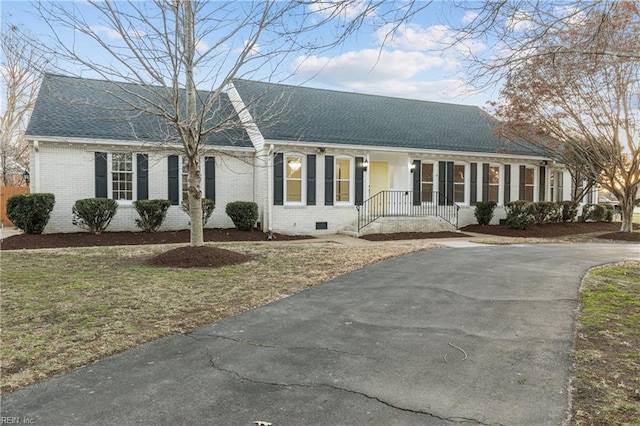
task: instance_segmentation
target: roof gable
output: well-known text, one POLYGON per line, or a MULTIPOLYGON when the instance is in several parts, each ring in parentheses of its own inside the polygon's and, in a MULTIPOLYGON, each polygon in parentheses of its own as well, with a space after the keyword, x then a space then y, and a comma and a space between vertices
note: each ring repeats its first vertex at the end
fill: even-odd
MULTIPOLYGON (((26 133, 30 137, 52 137, 152 142, 181 143, 173 124, 154 114, 141 112, 142 103, 137 96, 148 96, 163 89, 158 87, 46 74, 41 85, 26 133)), ((228 131, 207 134, 203 142, 207 145, 252 147, 245 132, 235 126, 228 131)), ((215 109, 208 119, 224 121, 236 116, 226 94, 221 94, 215 109)))

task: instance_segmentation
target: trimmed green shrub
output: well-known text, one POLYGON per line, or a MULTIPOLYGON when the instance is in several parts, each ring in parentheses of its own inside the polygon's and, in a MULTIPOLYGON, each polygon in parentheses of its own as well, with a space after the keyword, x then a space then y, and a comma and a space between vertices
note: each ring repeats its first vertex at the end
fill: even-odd
POLYGON ((541 224, 545 223, 556 222, 558 217, 562 214, 558 214, 558 206, 555 202, 541 201, 540 202, 532 203, 529 207, 532 218, 535 224, 541 224))
POLYGON ((488 225, 491 221, 493 217, 495 208, 496 208, 497 204, 495 201, 488 201, 486 202, 478 202, 475 209, 475 216, 477 220, 479 225, 488 225))
POLYGON ((102 198, 90 198, 76 201, 72 209, 73 217, 72 223, 82 229, 86 229, 95 234, 99 234, 107 228, 117 211, 118 205, 116 201, 112 199, 102 198))
POLYGON ((168 209, 171 204, 170 200, 154 199, 152 200, 139 200, 134 202, 133 205, 140 217, 139 219, 134 219, 137 226, 147 232, 156 232, 165 219, 168 209))
POLYGON ((531 214, 531 203, 524 200, 518 200, 506 204, 505 207, 507 215, 506 218, 506 223, 509 228, 514 229, 526 229, 526 227, 534 221, 531 214))
POLYGON ((582 217, 584 221, 599 222, 611 222, 613 219, 613 212, 614 214, 613 206, 606 204, 586 204, 583 206, 582 217))
POLYGON ((31 194, 20 194, 9 197, 6 204, 7 210, 6 209, 7 218, 19 229, 28 234, 41 234, 49 221, 50 214, 55 204, 55 198, 54 194, 48 193, 35 193, 31 194))
MULTIPOLYGON (((202 216, 203 226, 205 225, 213 213, 215 208, 215 204, 213 200, 205 198, 201 199, 202 212, 202 216)), ((190 216, 190 210, 188 200, 182 200, 181 206, 182 210, 190 216)))
POLYGON ((562 222, 574 222, 577 216, 578 206, 577 202, 573 201, 564 201, 560 203, 561 207, 561 212, 562 222))
POLYGON ((226 214, 230 217, 237 229, 244 231, 247 231, 253 228, 258 218, 258 205, 254 202, 249 202, 237 201, 226 204, 226 214))

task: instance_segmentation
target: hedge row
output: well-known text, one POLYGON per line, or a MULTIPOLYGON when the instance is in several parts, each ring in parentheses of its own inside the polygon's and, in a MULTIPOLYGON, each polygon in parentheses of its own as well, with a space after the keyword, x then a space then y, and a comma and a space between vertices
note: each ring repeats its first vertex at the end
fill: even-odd
MULTIPOLYGON (((34 234, 42 233, 48 222, 55 203, 55 198, 53 194, 34 194, 18 194, 7 199, 7 216, 15 225, 25 233, 34 234)), ((103 198, 89 198, 77 200, 72 208, 72 223, 77 226, 90 232, 98 234, 106 230, 118 210, 118 204, 115 200, 103 198)), ((171 204, 169 200, 140 200, 132 203, 140 218, 135 219, 136 226, 147 232, 156 232, 165 220, 168 209, 171 204)), ((258 207, 256 203, 238 201, 227 204, 226 211, 236 227, 241 230, 249 230, 254 227, 258 218, 258 207)), ((214 200, 202 199, 203 226, 207 223, 215 208, 214 200)), ((182 203, 182 209, 189 215, 189 208, 188 203, 182 203)))
POLYGON ((583 206, 581 216, 577 218, 578 208, 578 204, 572 201, 554 202, 543 201, 534 203, 521 200, 505 204, 506 214, 506 223, 509 228, 518 229, 525 229, 529 224, 535 224, 573 222, 577 219, 581 221, 591 221, 596 222, 603 221, 610 222, 613 220, 614 210, 613 206, 606 204, 587 204, 583 206))

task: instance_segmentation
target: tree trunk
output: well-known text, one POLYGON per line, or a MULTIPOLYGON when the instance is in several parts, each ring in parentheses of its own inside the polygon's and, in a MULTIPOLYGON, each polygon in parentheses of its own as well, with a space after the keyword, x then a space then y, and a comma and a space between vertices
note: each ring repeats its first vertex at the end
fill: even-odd
POLYGON ((199 152, 198 148, 200 131, 197 118, 196 99, 196 87, 194 79, 194 63, 196 43, 194 33, 194 24, 195 18, 191 2, 186 0, 183 4, 184 35, 184 55, 183 59, 185 76, 186 118, 186 131, 182 134, 187 136, 183 142, 185 146, 185 153, 188 159, 188 186, 191 230, 190 228, 190 246, 204 246, 200 178, 199 163, 198 158, 199 152))
POLYGON ((633 224, 632 226, 634 207, 634 197, 630 196, 626 196, 621 199, 620 200, 621 218, 622 222, 620 232, 633 232, 633 224))

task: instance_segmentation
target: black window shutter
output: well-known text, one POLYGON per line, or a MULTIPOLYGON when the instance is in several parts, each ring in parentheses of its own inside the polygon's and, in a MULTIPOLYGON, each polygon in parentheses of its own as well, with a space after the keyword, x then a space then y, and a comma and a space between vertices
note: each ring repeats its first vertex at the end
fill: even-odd
POLYGON ((421 187, 422 180, 421 179, 422 172, 421 165, 421 160, 413 160, 413 174, 412 178, 413 188, 413 205, 417 206, 421 205, 422 200, 421 193, 422 188, 421 187))
POLYGON ((454 162, 447 162, 446 165, 447 171, 446 176, 447 174, 446 188, 447 204, 452 205, 454 201, 454 162))
POLYGON ((307 175, 306 179, 307 185, 306 189, 307 193, 307 205, 316 205, 316 155, 307 155, 307 175))
POLYGON ((334 205, 334 156, 325 156, 325 205, 334 205))
POLYGON ((172 205, 179 205, 179 168, 178 164, 179 158, 177 155, 172 155, 168 157, 168 198, 171 202, 172 205))
POLYGON ((477 163, 470 163, 470 186, 471 184, 470 191, 470 204, 472 205, 476 205, 477 203, 477 163))
POLYGON ((523 165, 519 167, 519 200, 524 200, 525 198, 525 192, 526 166, 523 165))
POLYGON ((284 158, 283 153, 277 153, 274 157, 274 205, 283 205, 284 201, 284 195, 283 191, 284 181, 284 158))
POLYGON ((216 197, 215 188, 215 157, 205 157, 205 168, 204 172, 205 176, 205 183, 204 181, 205 189, 205 198, 213 200, 215 203, 215 195, 216 197))
POLYGON ((107 154, 102 152, 95 152, 95 198, 108 198, 108 181, 107 158, 107 154))
POLYGON ((505 165, 504 168, 504 204, 506 204, 510 202, 511 190, 511 166, 509 165, 505 165))
POLYGON ((137 166, 136 170, 137 190, 137 200, 144 200, 148 199, 148 154, 136 154, 136 162, 137 166))
POLYGON ((546 189, 546 167, 544 166, 540 166, 539 171, 539 201, 545 201, 546 189))
POLYGON ((484 202, 488 201, 489 195, 489 166, 491 166, 487 163, 483 163, 482 168, 482 189, 483 193, 482 195, 482 199, 484 202))
POLYGON ((364 189, 364 172, 363 168, 364 158, 362 157, 355 157, 356 164, 355 175, 355 205, 363 205, 364 189))
POLYGON ((446 179, 447 181, 446 167, 447 163, 440 161, 439 164, 438 183, 438 187, 439 197, 438 204, 443 205, 446 201, 446 179))

